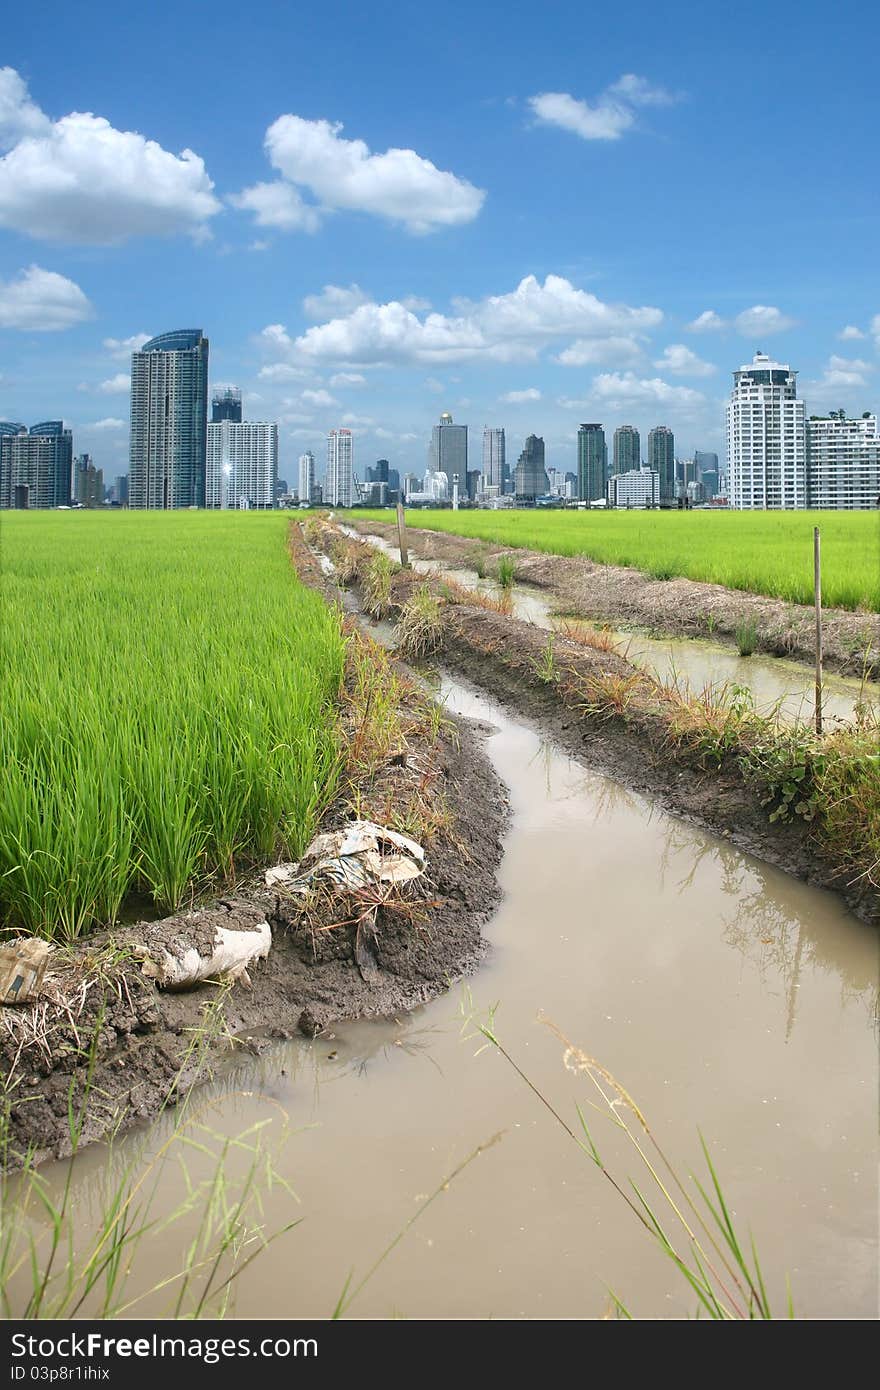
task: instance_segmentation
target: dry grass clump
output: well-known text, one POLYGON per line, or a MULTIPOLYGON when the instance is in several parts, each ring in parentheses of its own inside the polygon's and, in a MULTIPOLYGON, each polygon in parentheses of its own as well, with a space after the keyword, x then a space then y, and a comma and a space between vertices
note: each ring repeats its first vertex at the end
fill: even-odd
POLYGON ((450 577, 444 577, 440 584, 440 590, 450 603, 480 608, 505 615, 511 614, 513 607, 513 597, 510 589, 506 589, 498 596, 471 588, 450 577))
POLYGON ((393 576, 400 568, 383 551, 375 550, 360 568, 361 586, 364 608, 372 617, 379 619, 386 616, 391 608, 391 584, 393 576))
POLYGON ((565 619, 557 623, 557 631, 567 639, 583 647, 606 653, 619 651, 615 637, 611 631, 603 629, 597 629, 582 623, 565 619))
POLYGON ((396 650, 404 660, 419 660, 437 651, 442 644, 445 626, 440 600, 433 596, 428 586, 424 585, 417 589, 402 607, 395 629, 396 650))

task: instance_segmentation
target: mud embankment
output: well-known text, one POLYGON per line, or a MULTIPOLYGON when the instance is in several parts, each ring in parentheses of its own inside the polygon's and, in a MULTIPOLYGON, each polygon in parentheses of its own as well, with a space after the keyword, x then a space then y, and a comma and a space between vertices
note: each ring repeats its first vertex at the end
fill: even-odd
MULTIPOLYGON (((517 579, 548 591, 560 613, 593 621, 647 629, 651 634, 702 638, 735 646, 737 629, 743 622, 756 625, 756 651, 813 664, 815 653, 815 617, 813 608, 717 585, 680 578, 656 580, 635 569, 597 563, 584 557, 563 557, 522 549, 508 549, 445 533, 409 528, 407 534, 411 554, 422 559, 435 559, 456 567, 473 567, 478 559, 490 557, 493 566, 502 555, 509 555, 515 563, 517 579)), ((823 615, 823 658, 827 669, 850 675, 880 680, 880 616, 826 608, 823 615)), ((345 519, 363 533, 379 535, 396 545, 396 525, 360 519, 355 514, 345 519)))
MULTIPOLYGON (((365 770, 350 766, 344 791, 323 818, 322 829, 337 829, 356 815, 390 825, 400 821, 425 844, 426 873, 375 909, 375 931, 364 932, 364 903, 339 893, 304 913, 295 899, 267 888, 263 871, 239 881, 232 896, 210 903, 211 921, 235 930, 268 921, 273 937, 268 957, 249 966, 251 987, 206 985, 180 994, 159 990, 132 955, 146 928, 137 925, 94 934, 71 949, 53 951, 41 996, 34 1004, 0 1008, 0 1064, 6 1080, 9 1120, 6 1163, 14 1168, 29 1147, 40 1157, 70 1153, 69 1102, 84 1114, 77 1148, 148 1120, 227 1064, 236 1049, 247 1055, 299 1031, 310 1036, 343 1019, 393 1015, 427 1001, 477 966, 483 951, 481 929, 498 903, 496 876, 507 809, 504 789, 482 750, 481 730, 462 721, 446 721, 428 734, 404 712, 393 748, 381 759, 364 749, 365 770)), ((148 925, 171 943, 199 936, 199 909, 148 925)), ((303 578, 335 599, 338 593, 303 546, 293 544, 292 557, 303 578)), ((364 729, 364 712, 349 692, 343 741, 351 749, 364 729)), ((404 667, 394 674, 411 693, 404 667)))

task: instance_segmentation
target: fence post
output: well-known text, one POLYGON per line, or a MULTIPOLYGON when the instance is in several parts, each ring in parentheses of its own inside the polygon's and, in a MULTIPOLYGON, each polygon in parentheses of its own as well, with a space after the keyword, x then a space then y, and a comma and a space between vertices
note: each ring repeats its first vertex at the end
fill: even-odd
POLYGON ((814 531, 814 593, 815 615, 815 730, 817 735, 822 735, 822 663, 823 659, 822 640, 821 558, 820 541, 820 530, 815 526, 814 531))
POLYGON ((406 526, 403 506, 401 502, 397 502, 397 522, 399 543, 400 561, 402 568, 407 569, 410 567, 409 562, 406 535, 406 526))

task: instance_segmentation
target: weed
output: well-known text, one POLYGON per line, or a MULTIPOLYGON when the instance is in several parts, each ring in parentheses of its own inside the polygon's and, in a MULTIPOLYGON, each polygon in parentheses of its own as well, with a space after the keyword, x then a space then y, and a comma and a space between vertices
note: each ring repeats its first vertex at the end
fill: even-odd
POLYGON ((442 643, 445 626, 440 601, 432 595, 426 584, 417 589, 401 609, 395 631, 396 650, 405 660, 419 660, 436 651, 442 643))
POLYGON ((554 644, 555 634, 551 631, 548 635, 547 640, 539 658, 532 662, 533 668, 539 680, 546 684, 554 684, 558 679, 558 670, 554 650, 554 644))
POLYGON ((757 624, 753 618, 743 617, 737 624, 735 630, 735 638, 739 654, 743 657, 751 656, 755 651, 757 644, 757 624))
POLYGON ((397 567, 382 551, 377 550, 370 557, 367 563, 363 568, 361 584, 364 608, 373 618, 383 618, 390 610, 391 581, 397 567))
POLYGON ((513 588, 515 576, 515 564, 513 558, 509 556, 502 556, 499 561, 498 566, 498 580, 504 590, 510 590, 513 588))

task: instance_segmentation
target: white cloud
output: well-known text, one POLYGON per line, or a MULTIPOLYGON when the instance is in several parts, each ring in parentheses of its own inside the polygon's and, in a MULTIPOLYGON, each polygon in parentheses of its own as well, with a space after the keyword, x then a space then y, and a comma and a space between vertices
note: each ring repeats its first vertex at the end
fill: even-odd
POLYGON ((402 303, 404 307, 414 312, 425 311, 429 310, 432 306, 430 301, 419 296, 411 295, 402 299, 402 303))
POLYGON ((433 394, 441 394, 446 389, 442 381, 432 376, 427 376, 424 381, 425 388, 433 394))
POLYGON ((12 279, 0 282, 0 327, 33 331, 53 331, 62 330, 89 319, 93 314, 92 306, 83 292, 74 282, 59 274, 32 265, 12 279))
POLYGON ((837 335, 838 339, 843 341, 864 339, 866 335, 855 325, 846 325, 837 335))
POLYGON ((137 333, 125 339, 106 338, 102 341, 104 348, 115 358, 125 361, 134 351, 139 351, 153 335, 146 333, 137 333))
POLYGON ((330 377, 329 384, 332 387, 359 387, 367 384, 367 378, 360 373, 350 372, 339 372, 330 377))
MULTIPOLYGON (((561 277, 549 274, 542 285, 533 275, 523 279, 514 291, 475 302, 460 300, 455 302, 456 315, 448 316, 434 312, 420 318, 398 301, 361 305, 350 314, 310 328, 292 344, 292 356, 299 361, 335 361, 363 364, 391 361, 439 363, 481 358, 502 362, 534 360, 543 346, 562 337, 607 338, 652 328, 663 320, 660 309, 606 303, 561 277)), ((272 325, 262 336, 273 335, 276 342, 289 337, 281 325, 272 325)))
POLYGON ((727 327, 726 321, 713 310, 705 310, 695 319, 686 325, 686 330, 695 333, 721 331, 727 327))
POLYGON ((578 367, 589 365, 597 365, 614 362, 623 364, 635 361, 641 356, 641 346, 634 337, 612 337, 594 340, 578 339, 556 356, 555 361, 563 366, 578 367))
POLYGON ((131 385, 131 379, 129 373, 120 372, 99 384, 97 391, 102 394, 106 394, 129 393, 131 385))
POLYGON ((367 428, 375 425, 375 420, 371 417, 361 416, 351 413, 345 413, 342 417, 342 424, 346 426, 354 426, 363 428, 367 428))
POLYGON ((288 363, 277 363, 264 366, 257 373, 260 379, 271 381, 279 381, 300 380, 309 376, 309 372, 288 363))
POLYGON ((319 321, 348 314, 361 305, 372 301, 372 297, 364 291, 357 284, 353 283, 346 287, 336 286, 331 284, 325 285, 320 294, 306 296, 303 301, 303 309, 310 320, 319 321))
POLYGON ((204 237, 209 219, 221 209, 202 159, 188 148, 176 156, 138 133, 115 130, 105 118, 76 111, 53 123, 29 101, 24 83, 9 80, 10 69, 3 69, 3 121, 7 131, 19 128, 21 137, 0 160, 0 225, 39 239, 104 245, 121 242, 132 236, 184 232, 204 237))
POLYGON ((668 371, 676 375, 682 375, 694 377, 706 377, 714 374, 717 370, 716 366, 699 358, 696 354, 685 345, 681 344, 672 344, 665 348, 660 359, 654 361, 654 366, 662 370, 668 371))
POLYGON ((586 140, 616 140, 636 124, 638 106, 651 105, 667 105, 679 100, 676 96, 662 88, 652 86, 647 80, 634 74, 625 74, 607 89, 592 103, 575 98, 570 93, 548 92, 528 98, 528 104, 539 121, 571 132, 586 140))
POLYGON ((117 418, 107 417, 84 426, 85 430, 97 431, 99 432, 120 430, 128 427, 126 421, 117 418))
POLYGON ((24 138, 47 134, 51 124, 49 120, 29 96, 26 84, 17 72, 8 66, 0 69, 0 148, 8 149, 24 138))
POLYGON ((268 128, 264 144, 271 164, 283 177, 274 184, 257 184, 232 199, 236 206, 252 209, 261 225, 314 228, 324 213, 335 211, 360 211, 402 224, 412 233, 425 233, 441 227, 469 223, 479 214, 486 192, 451 173, 440 169, 410 149, 392 148, 381 154, 372 153, 364 141, 342 139, 342 124, 284 114, 268 128), (300 189, 307 190, 315 200, 313 204, 303 204, 300 189), (312 227, 302 220, 307 215, 312 219, 312 227))
POLYGON ((867 376, 873 369, 872 364, 862 359, 849 359, 836 355, 831 355, 822 377, 815 385, 818 389, 863 387, 868 384, 867 376))
POLYGON ((507 403, 515 404, 533 401, 541 400, 541 393, 539 389, 532 387, 519 390, 513 390, 501 396, 500 400, 507 403))
POLYGON ((263 252, 268 250, 270 246, 270 242, 268 240, 256 239, 249 244, 247 249, 252 252, 263 252))
POLYGON ((283 324, 269 324, 261 331, 260 338, 263 345, 274 350, 283 349, 288 349, 292 346, 292 342, 283 324))
POLYGON ((875 338, 878 348, 880 348, 880 314, 876 314, 872 319, 870 327, 870 331, 873 337, 875 338))
POLYGON ((645 403, 680 406, 693 406, 703 403, 704 398, 701 393, 691 388, 673 385, 660 378, 640 379, 633 372, 601 374, 594 378, 592 385, 592 396, 609 403, 645 403))
POLYGON ((280 181, 270 183, 260 182, 236 195, 228 195, 230 204, 240 210, 253 212, 256 226, 276 228, 283 231, 298 230, 314 233, 320 227, 320 217, 317 209, 303 201, 298 191, 290 184, 280 181))
POLYGON ((339 401, 334 398, 330 393, 323 389, 306 389, 300 394, 303 401, 317 407, 334 407, 339 405, 339 401))
POLYGON ((759 337, 784 331, 795 326, 796 321, 784 314, 775 306, 756 305, 739 313, 735 320, 736 329, 744 337, 759 337))

